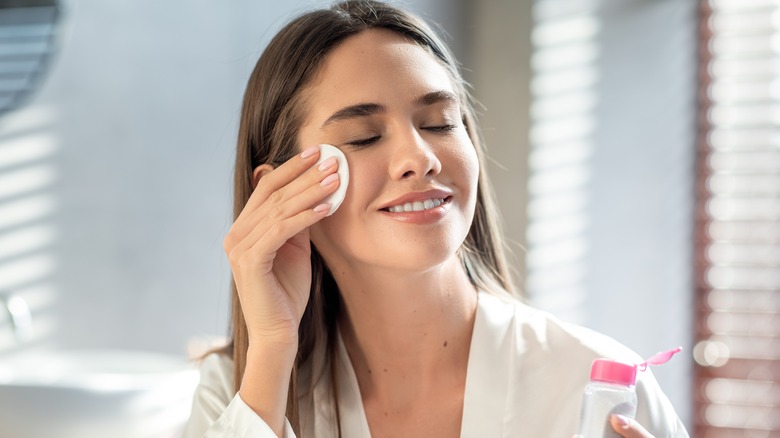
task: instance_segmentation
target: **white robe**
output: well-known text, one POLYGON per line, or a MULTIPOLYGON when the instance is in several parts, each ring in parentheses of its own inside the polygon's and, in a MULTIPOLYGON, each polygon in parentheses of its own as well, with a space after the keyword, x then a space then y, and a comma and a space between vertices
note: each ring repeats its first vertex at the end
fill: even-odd
MULTIPOLYGON (((461 438, 571 437, 577 432, 583 388, 588 383, 591 361, 604 357, 631 363, 641 363, 641 357, 612 339, 587 329, 562 322, 548 314, 515 301, 480 291, 469 354, 461 430, 461 438)), ((203 361, 201 381, 195 395, 191 417, 183 437, 268 438, 275 436, 267 424, 247 406, 233 390, 233 364, 230 358, 214 354, 203 361)), ((638 374, 636 389, 638 398, 637 421, 657 437, 688 437, 686 430, 649 370, 638 374)), ((339 363, 337 373, 342 432, 344 438, 371 437, 363 406, 358 383, 342 341, 338 336, 339 363)), ((302 438, 336 438, 334 411, 329 394, 329 373, 323 373, 311 392, 300 401, 302 438)), ((285 438, 294 438, 293 430, 286 423, 285 438)))

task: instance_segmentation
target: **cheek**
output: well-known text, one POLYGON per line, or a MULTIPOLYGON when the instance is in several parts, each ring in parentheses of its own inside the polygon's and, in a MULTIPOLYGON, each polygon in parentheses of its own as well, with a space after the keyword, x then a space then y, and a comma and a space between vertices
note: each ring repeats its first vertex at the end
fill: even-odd
POLYGON ((381 177, 383 174, 379 165, 382 160, 358 160, 352 157, 347 152, 347 158, 349 166, 349 181, 344 200, 338 210, 331 216, 323 219, 311 227, 312 239, 316 245, 318 239, 329 240, 335 240, 335 236, 348 230, 356 230, 355 223, 363 221, 368 208, 372 207, 380 194, 383 186, 381 177))
POLYGON ((453 150, 450 159, 451 161, 449 166, 454 172, 453 178, 461 184, 464 185, 463 190, 475 191, 479 175, 479 163, 476 150, 469 140, 468 140, 453 150))
POLYGON ((356 156, 352 155, 348 152, 347 157, 349 165, 349 184, 342 207, 333 215, 335 216, 343 209, 351 212, 351 215, 360 215, 361 209, 364 209, 375 201, 380 194, 386 180, 387 170, 382 164, 386 162, 385 158, 377 154, 369 154, 370 151, 359 151, 360 155, 356 156))
POLYGON ((465 165, 468 175, 475 186, 479 176, 479 162, 478 157, 475 150, 472 148, 467 153, 465 159, 466 161, 465 165))

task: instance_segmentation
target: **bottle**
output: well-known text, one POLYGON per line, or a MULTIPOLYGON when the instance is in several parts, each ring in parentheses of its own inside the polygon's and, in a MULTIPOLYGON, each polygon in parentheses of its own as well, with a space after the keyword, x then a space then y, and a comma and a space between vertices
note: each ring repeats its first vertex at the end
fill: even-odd
POLYGON ((673 355, 681 351, 681 346, 675 349, 657 354, 641 364, 628 364, 608 359, 598 359, 594 360, 591 367, 590 380, 584 391, 581 413, 579 437, 584 438, 593 438, 620 437, 610 424, 610 419, 613 414, 618 414, 631 418, 635 418, 637 407, 637 398, 635 390, 637 371, 645 371, 649 365, 660 365, 669 361, 673 355))
POLYGON ((634 388, 636 381, 637 367, 608 359, 596 359, 593 363, 591 368, 590 381, 586 387, 584 393, 581 412, 581 425, 579 434, 584 438, 619 437, 610 424, 610 415, 617 414, 632 418, 636 416, 637 398, 634 388))

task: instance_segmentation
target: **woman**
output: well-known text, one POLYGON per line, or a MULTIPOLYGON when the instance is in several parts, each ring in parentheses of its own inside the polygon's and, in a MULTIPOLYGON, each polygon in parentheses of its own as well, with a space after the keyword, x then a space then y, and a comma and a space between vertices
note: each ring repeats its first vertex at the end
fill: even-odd
MULTIPOLYGON (((240 125, 235 180, 235 222, 223 243, 233 271, 233 339, 229 347, 206 358, 186 436, 423 437, 569 437, 576 432, 581 397, 592 359, 603 356, 638 362, 636 355, 606 337, 562 323, 513 299, 498 233, 474 117, 464 83, 449 51, 420 19, 377 1, 349 1, 298 17, 276 35, 259 60, 247 86, 240 125), (339 187, 338 163, 330 159, 316 166, 320 143, 333 144, 346 154, 350 179, 343 204, 330 216, 326 198, 339 187)), ((613 425, 624 436, 688 436, 649 372, 637 384, 640 403, 638 422, 613 417, 613 425)))

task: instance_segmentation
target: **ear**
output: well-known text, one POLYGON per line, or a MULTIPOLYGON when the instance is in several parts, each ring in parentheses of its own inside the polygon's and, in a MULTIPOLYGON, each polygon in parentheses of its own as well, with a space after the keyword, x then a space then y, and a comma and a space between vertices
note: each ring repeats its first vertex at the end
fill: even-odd
POLYGON ((262 164, 254 169, 253 174, 253 189, 256 188, 261 178, 269 173, 274 170, 273 166, 269 164, 262 164))

